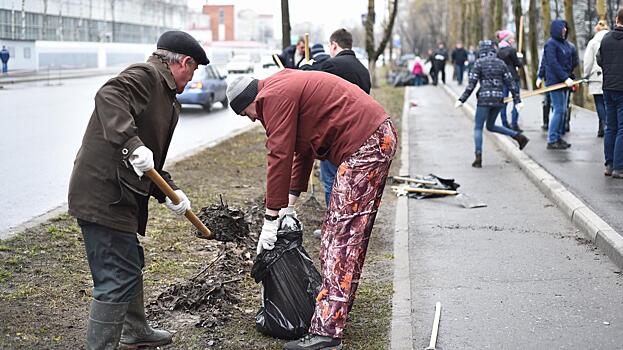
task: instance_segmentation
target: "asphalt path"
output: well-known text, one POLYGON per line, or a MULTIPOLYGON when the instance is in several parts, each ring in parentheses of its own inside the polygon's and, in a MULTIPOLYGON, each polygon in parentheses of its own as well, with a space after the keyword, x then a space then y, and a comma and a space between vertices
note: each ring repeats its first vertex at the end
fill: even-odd
MULTIPOLYGON (((471 168, 474 152, 472 132, 473 123, 452 107, 453 102, 441 88, 427 87, 412 88, 411 98, 419 104, 412 109, 409 122, 411 174, 435 173, 440 176, 454 178, 461 184, 460 191, 488 204, 487 208, 470 209, 462 208, 454 198, 409 200, 409 244, 413 338, 413 349, 422 349, 428 346, 433 320, 435 302, 441 302, 442 308, 437 349, 620 349, 623 342, 623 278, 619 269, 582 236, 569 221, 523 174, 491 141, 485 139, 482 170, 471 168)), ((538 140, 529 146, 540 147, 538 140)))
MULTIPOLYGON (((0 189, 3 199, 0 203, 0 238, 6 237, 15 227, 66 203, 68 183, 75 157, 94 106, 93 98, 96 92, 111 76, 101 76, 79 79, 57 81, 55 85, 49 85, 44 82, 10 85, 0 91, 0 104, 4 112, 0 114, 0 121, 3 132, 0 141, 0 189)), ((230 108, 224 109, 218 102, 210 113, 194 106, 184 106, 170 148, 168 159, 173 159, 196 148, 222 138, 251 124, 247 118, 235 115, 230 108)), ((258 70, 255 76, 262 79, 274 70, 258 70)), ((226 80, 231 81, 236 75, 230 75, 226 80)))
MULTIPOLYGON (((542 96, 537 96, 524 99, 525 109, 521 111, 519 124, 531 141, 524 151, 590 207, 605 221, 619 233, 623 232, 623 181, 603 176, 604 164, 603 139, 597 137, 598 118, 595 112, 584 109, 573 109, 570 125, 570 132, 563 137, 573 146, 566 150, 546 150, 547 132, 542 131, 542 96)), ((464 86, 460 87, 453 81, 448 83, 449 87, 458 94, 462 93, 464 86)), ((475 95, 467 102, 475 104, 475 95)), ((501 123, 499 118, 497 124, 501 123)))

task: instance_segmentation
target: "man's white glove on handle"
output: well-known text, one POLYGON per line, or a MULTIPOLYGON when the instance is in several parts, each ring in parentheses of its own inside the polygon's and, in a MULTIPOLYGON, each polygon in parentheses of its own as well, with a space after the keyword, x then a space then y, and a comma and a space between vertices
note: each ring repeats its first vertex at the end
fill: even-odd
POLYGON ((288 205, 288 207, 280 209, 278 214, 279 218, 280 219, 287 215, 292 217, 297 218, 297 215, 294 209, 294 205, 288 205))
POLYGON ((537 88, 541 88, 542 87, 542 83, 543 83, 541 78, 537 78, 536 82, 536 86, 537 88))
POLYGON ((455 108, 459 108, 463 106, 463 102, 462 102, 459 100, 457 100, 454 105, 455 108))
POLYGON ((257 248, 257 252, 258 256, 263 250, 272 250, 277 239, 277 234, 278 226, 280 219, 274 220, 270 220, 264 219, 264 223, 262 229, 258 242, 257 248))
POLYGON ((572 87, 574 85, 574 81, 570 78, 567 78, 564 82, 568 87, 572 87))
POLYGON ((519 103, 514 105, 514 106, 518 112, 522 110, 525 106, 523 102, 521 102, 519 103))
POLYGON ((180 199, 180 203, 176 205, 172 202, 170 198, 166 197, 165 205, 171 210, 178 215, 184 215, 187 210, 191 210, 191 204, 189 200, 183 191, 178 189, 174 191, 180 199))
POLYGON ((129 160, 138 176, 142 177, 144 173, 154 168, 153 152, 145 146, 140 146, 135 149, 131 156, 130 155, 129 160))

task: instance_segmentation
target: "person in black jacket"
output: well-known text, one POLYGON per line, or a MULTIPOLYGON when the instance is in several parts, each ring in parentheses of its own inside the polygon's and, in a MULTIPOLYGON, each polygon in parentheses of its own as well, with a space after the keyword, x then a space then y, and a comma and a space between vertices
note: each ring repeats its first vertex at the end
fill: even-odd
POLYGON ((485 122, 488 131, 495 132, 510 136, 517 141, 520 149, 525 147, 529 139, 519 132, 503 127, 495 125, 495 121, 503 105, 504 96, 504 85, 511 91, 516 106, 519 110, 523 108, 523 104, 520 99, 518 87, 504 62, 497 57, 495 48, 490 40, 480 41, 479 58, 469 76, 469 83, 454 107, 461 107, 469 97, 475 88, 477 83, 480 83, 480 89, 477 94, 477 105, 474 130, 475 154, 475 159, 471 166, 478 168, 482 167, 482 133, 485 122))
MULTIPOLYGON (((318 43, 313 45, 310 49, 310 54, 312 62, 311 66, 312 70, 319 70, 323 63, 332 57, 324 51, 324 46, 318 43)), ((299 69, 306 70, 302 65, 299 69)))
POLYGON ((604 140, 605 166, 606 166, 605 175, 610 175, 614 178, 623 179, 623 58, 623 15, 623 9, 620 9, 617 14, 616 25, 614 29, 604 36, 600 46, 597 61, 603 72, 603 93, 606 110, 606 124, 604 140))
MULTIPOLYGON (((300 70, 317 70, 327 72, 338 76, 358 86, 366 93, 370 94, 371 85, 370 74, 368 70, 357 58, 352 48, 352 34, 343 28, 337 30, 331 34, 329 41, 329 52, 332 57, 317 65, 313 61, 311 65, 305 65, 301 66, 300 70)), ((325 196, 325 202, 328 207, 333 184, 338 167, 327 160, 320 161, 320 179, 323 185, 325 196)), ((319 237, 321 230, 315 230, 313 234, 319 237)))
POLYGON ((463 81, 465 66, 465 62, 467 61, 468 55, 467 51, 466 51, 461 42, 458 42, 453 50, 451 54, 451 60, 454 66, 454 73, 457 80, 459 86, 462 85, 463 81))
POLYGON ((431 73, 433 80, 433 85, 437 85, 438 81, 438 76, 441 72, 442 81, 444 84, 446 83, 445 66, 448 59, 448 53, 443 43, 438 43, 438 49, 433 53, 432 64, 433 68, 431 73))
MULTIPOLYGON (((518 72, 523 66, 522 60, 520 58, 521 53, 517 53, 517 51, 513 46, 515 40, 514 35, 511 31, 503 30, 496 33, 499 42, 498 45, 498 58, 504 61, 513 77, 518 87, 520 83, 520 78, 518 72)), ((503 127, 509 127, 516 131, 522 131, 518 125, 519 114, 514 105, 512 111, 511 124, 508 123, 506 109, 507 105, 505 102, 500 113, 503 127)), ((508 96, 509 90, 505 88, 505 96, 508 96)))
MULTIPOLYGON (((300 66, 305 57, 305 49, 304 38, 300 37, 296 45, 292 45, 287 47, 283 50, 281 54, 277 55, 281 62, 285 68, 296 69, 300 66)), ((278 64, 277 62, 274 63, 278 64)))

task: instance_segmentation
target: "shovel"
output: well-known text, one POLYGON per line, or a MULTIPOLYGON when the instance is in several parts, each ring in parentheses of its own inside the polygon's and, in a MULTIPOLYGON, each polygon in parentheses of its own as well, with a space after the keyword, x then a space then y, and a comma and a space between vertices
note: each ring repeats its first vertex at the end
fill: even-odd
MULTIPOLYGON (((170 186, 162 177, 158 172, 152 169, 145 173, 156 186, 175 204, 179 204, 181 200, 170 186)), ((191 210, 187 210, 184 215, 198 230, 200 234, 199 238, 210 239, 214 239, 214 235, 201 221, 191 210)))
POLYGON ((316 207, 320 207, 320 204, 316 198, 315 195, 314 175, 314 171, 316 162, 314 160, 314 163, 312 167, 312 172, 311 170, 309 182, 311 186, 311 196, 305 201, 304 205, 316 207))
POLYGON ((407 193, 425 193, 436 194, 446 196, 454 196, 458 203, 465 208, 471 209, 474 208, 486 207, 487 204, 472 198, 464 193, 460 193, 456 190, 436 189, 428 188, 414 187, 407 185, 402 185, 400 186, 392 186, 392 190, 399 196, 404 196, 409 194, 407 193))

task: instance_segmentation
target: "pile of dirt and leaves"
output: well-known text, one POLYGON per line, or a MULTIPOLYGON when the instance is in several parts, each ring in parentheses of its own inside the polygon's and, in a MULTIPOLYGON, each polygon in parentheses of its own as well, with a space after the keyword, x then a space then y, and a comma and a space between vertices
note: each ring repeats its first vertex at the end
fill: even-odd
MULTIPOLYGON (((195 238, 191 224, 154 201, 150 201, 150 215, 146 237, 139 237, 145 253, 145 297, 150 324, 174 332, 174 342, 166 349, 282 349, 283 341, 261 335, 255 328, 255 315, 261 305, 260 287, 250 276, 257 238, 261 229, 265 183, 265 132, 258 127, 167 167, 177 184, 189 196, 195 208, 206 207, 197 214, 217 235, 217 241, 195 238)), ((74 219, 65 213, 38 226, 26 230, 8 240, 0 241, 0 349, 83 349, 92 285, 80 230, 74 219)), ((389 326, 391 322, 393 213, 395 197, 387 190, 370 241, 363 275, 345 334, 345 346, 351 349, 383 349, 389 347, 389 326)), ((297 208, 297 214, 303 225, 304 236, 303 245, 318 266, 319 240, 310 234, 321 225, 324 215, 324 196, 315 177, 316 203, 303 196, 297 208)), ((383 104, 398 126, 403 100, 403 89, 384 88, 372 90, 374 97, 383 104)))

